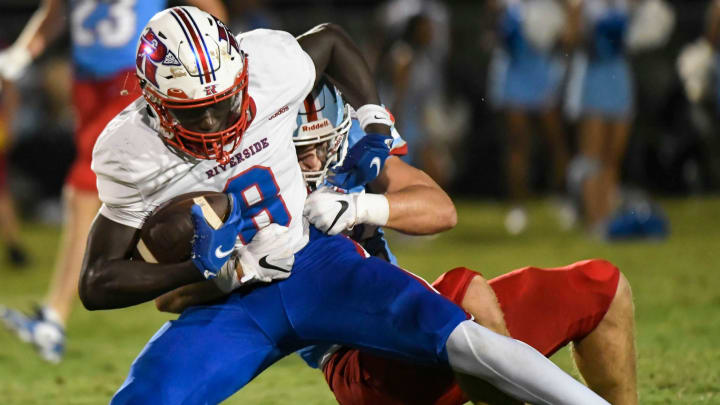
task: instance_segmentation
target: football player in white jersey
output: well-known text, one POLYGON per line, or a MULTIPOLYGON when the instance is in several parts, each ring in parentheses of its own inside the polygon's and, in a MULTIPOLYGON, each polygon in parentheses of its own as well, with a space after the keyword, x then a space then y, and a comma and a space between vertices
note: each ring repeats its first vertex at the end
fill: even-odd
POLYGON ((380 172, 389 154, 389 114, 380 104, 368 67, 348 37, 334 25, 322 25, 297 39, 281 31, 257 30, 234 37, 220 21, 193 7, 175 7, 157 14, 149 21, 139 41, 136 63, 144 98, 132 104, 107 126, 94 148, 93 165, 103 206, 91 229, 80 284, 80 296, 87 309, 119 308, 147 301, 175 288, 205 279, 219 279, 218 285, 231 291, 238 284, 236 266, 238 260, 244 274, 261 281, 280 279, 231 294, 221 303, 191 308, 159 330, 134 362, 128 377, 111 403, 216 403, 222 401, 280 358, 299 348, 314 343, 337 343, 367 348, 424 363, 449 365, 453 370, 485 379, 522 401, 547 404, 603 404, 607 403, 525 344, 494 333, 467 319, 467 313, 404 271, 366 253, 349 239, 325 234, 303 224, 302 213, 306 192, 291 136, 299 106, 323 72, 333 79, 356 108, 361 126, 368 133, 346 158, 359 181, 375 165, 380 172), (198 205, 191 210, 196 232, 192 247, 192 259, 179 264, 160 264, 128 260, 144 218, 159 204, 185 192, 226 191, 233 202, 229 219, 212 227, 198 205))

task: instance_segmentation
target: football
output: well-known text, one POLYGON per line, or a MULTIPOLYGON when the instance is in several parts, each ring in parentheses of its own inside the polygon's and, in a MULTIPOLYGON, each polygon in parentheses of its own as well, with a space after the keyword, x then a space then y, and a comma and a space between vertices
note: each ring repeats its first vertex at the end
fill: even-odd
POLYGON ((139 238, 132 255, 133 259, 153 263, 177 263, 190 259, 191 245, 194 232, 194 227, 191 216, 191 208, 194 203, 200 205, 207 222, 214 228, 220 227, 229 214, 230 200, 225 193, 215 192, 194 192, 178 196, 158 206, 146 220, 142 227, 139 238))

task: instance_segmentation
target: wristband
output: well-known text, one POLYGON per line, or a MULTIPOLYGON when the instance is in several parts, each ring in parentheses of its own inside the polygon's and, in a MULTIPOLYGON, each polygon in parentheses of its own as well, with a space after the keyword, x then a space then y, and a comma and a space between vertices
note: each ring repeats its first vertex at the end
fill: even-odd
POLYGON ((389 217, 389 202, 387 198, 384 194, 361 193, 356 196, 357 224, 366 224, 378 226, 383 226, 387 224, 389 217))
POLYGON ((381 124, 386 125, 389 127, 394 125, 389 112, 383 106, 372 104, 366 104, 357 109, 356 113, 362 129, 365 130, 368 125, 373 124, 381 124))

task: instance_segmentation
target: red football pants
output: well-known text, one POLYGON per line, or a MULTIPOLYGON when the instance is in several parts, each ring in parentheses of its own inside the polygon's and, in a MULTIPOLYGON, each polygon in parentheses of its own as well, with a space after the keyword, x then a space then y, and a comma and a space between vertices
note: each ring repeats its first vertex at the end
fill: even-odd
POLYGON ((79 190, 92 191, 97 191, 95 174, 91 169, 92 153, 95 142, 107 124, 126 107, 138 97, 141 96, 134 70, 120 72, 109 78, 102 80, 75 80, 73 87, 73 103, 75 108, 76 120, 75 142, 76 148, 76 156, 66 179, 66 184, 70 185, 79 190), (121 94, 122 90, 126 90, 128 94, 121 94))
MULTIPOLYGON (((604 260, 586 260, 565 267, 546 269, 527 267, 519 269, 489 281, 499 301, 511 336, 528 344, 548 357, 571 341, 580 340, 597 327, 607 311, 615 295, 620 273, 616 267, 604 260)), ((344 348, 333 355, 327 363, 323 371, 327 381, 337 400, 342 405, 359 405, 363 404, 384 405, 463 405, 467 400, 455 382, 452 371, 447 368, 422 366, 361 352, 355 349, 344 348)), ((460 306, 471 280, 480 273, 464 268, 457 268, 443 274, 432 284, 441 293, 460 306)))

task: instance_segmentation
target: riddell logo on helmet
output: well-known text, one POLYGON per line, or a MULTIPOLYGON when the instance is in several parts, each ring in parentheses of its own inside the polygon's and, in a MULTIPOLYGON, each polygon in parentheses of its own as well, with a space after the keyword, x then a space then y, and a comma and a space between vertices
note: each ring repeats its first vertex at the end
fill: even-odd
POLYGON ((306 124, 302 126, 302 131, 307 132, 313 131, 324 128, 330 126, 330 124, 329 120, 325 119, 324 120, 311 124, 306 124))
POLYGON ((308 124, 304 124, 300 126, 300 132, 304 135, 320 135, 328 132, 328 130, 333 128, 330 122, 327 118, 308 124))

